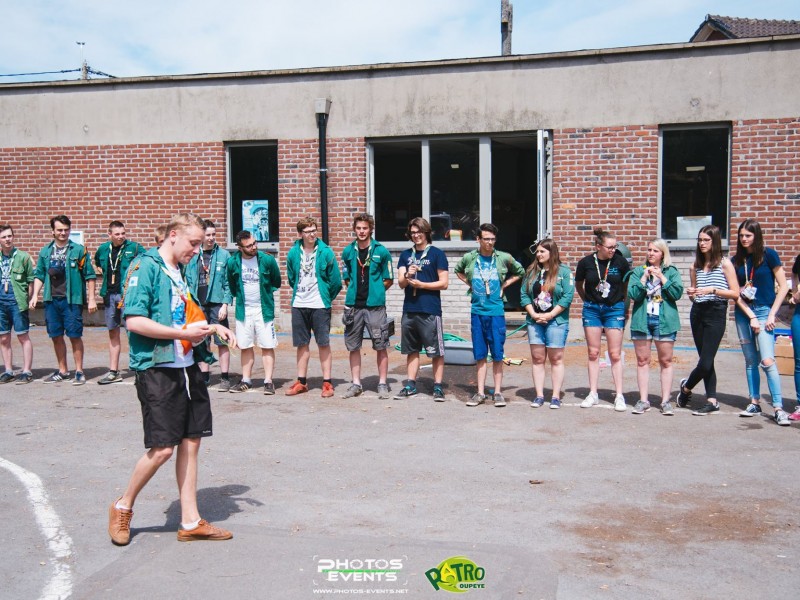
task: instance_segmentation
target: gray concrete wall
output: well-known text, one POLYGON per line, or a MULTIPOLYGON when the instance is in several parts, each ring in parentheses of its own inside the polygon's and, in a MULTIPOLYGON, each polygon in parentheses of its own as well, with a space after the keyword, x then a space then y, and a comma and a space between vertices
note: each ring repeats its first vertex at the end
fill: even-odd
POLYGON ((793 117, 799 114, 800 80, 795 76, 800 60, 800 37, 657 46, 512 57, 291 71, 37 84, 0 84, 0 147, 22 147, 315 138, 314 98, 327 97, 333 101, 328 133, 332 138, 446 134, 625 125, 698 122, 793 117))

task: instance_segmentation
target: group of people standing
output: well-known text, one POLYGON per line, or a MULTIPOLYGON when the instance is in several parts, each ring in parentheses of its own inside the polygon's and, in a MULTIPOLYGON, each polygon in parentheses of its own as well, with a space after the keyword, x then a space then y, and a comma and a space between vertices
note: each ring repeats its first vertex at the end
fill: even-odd
MULTIPOLYGON (((526 312, 536 394, 532 407, 544 406, 545 361, 549 360, 552 367, 552 395, 549 408, 560 408, 564 375, 563 356, 568 330, 568 311, 576 290, 583 302, 582 318, 588 353, 589 393, 579 406, 589 408, 597 404, 601 339, 604 332, 615 390, 614 409, 621 412, 628 409, 623 393, 622 344, 627 315, 625 299, 631 300, 630 332, 636 355, 639 398, 632 411, 637 415, 649 410, 649 370, 653 343, 660 368, 661 413, 672 416, 673 350, 680 324, 677 302, 686 291, 692 303, 690 323, 699 361, 690 374, 681 380, 675 402, 683 409, 690 405, 693 389, 702 381, 705 387, 706 402, 692 412, 700 417, 719 411, 714 360, 726 331, 729 301, 735 302, 735 322, 745 360, 749 405, 740 414, 743 418, 760 414, 760 369, 765 373, 777 424, 783 425, 800 420, 800 405, 790 416, 783 408, 780 379, 775 358, 775 323, 779 308, 790 291, 778 253, 765 246, 761 226, 755 219, 747 219, 738 227, 736 252, 731 259, 723 256, 720 229, 714 225, 703 226, 698 233, 695 260, 690 273, 690 285, 685 291, 680 274, 672 263, 667 243, 659 238, 648 243, 646 263, 632 269, 619 251, 615 235, 596 229, 596 251, 578 261, 574 277, 560 259, 556 243, 552 239, 541 240, 535 250, 535 259, 528 269, 522 284, 522 303, 526 312)), ((788 302, 800 305, 800 255, 793 266, 793 291, 788 302)), ((800 391, 800 344, 795 344, 795 387, 800 391)), ((793 338, 800 341, 800 306, 796 307, 792 323, 793 338)))

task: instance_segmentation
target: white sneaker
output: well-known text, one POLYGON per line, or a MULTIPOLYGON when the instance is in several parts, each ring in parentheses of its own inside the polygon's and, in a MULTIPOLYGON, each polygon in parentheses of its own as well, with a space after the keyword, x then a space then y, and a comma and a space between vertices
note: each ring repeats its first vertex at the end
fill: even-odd
POLYGON ((614 410, 618 412, 625 412, 627 409, 627 407, 624 396, 622 394, 618 394, 615 398, 614 405, 614 410))
POLYGON ((588 396, 581 402, 580 407, 583 408, 589 408, 599 403, 599 399, 596 392, 590 392, 588 396))

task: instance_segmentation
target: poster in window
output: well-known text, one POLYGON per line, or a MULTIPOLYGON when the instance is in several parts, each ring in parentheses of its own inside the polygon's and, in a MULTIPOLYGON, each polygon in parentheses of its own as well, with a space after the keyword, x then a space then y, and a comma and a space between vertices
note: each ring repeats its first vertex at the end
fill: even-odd
POLYGON ((270 241, 269 232, 269 200, 246 200, 242 202, 242 224, 243 230, 250 231, 256 242, 266 242, 270 241))

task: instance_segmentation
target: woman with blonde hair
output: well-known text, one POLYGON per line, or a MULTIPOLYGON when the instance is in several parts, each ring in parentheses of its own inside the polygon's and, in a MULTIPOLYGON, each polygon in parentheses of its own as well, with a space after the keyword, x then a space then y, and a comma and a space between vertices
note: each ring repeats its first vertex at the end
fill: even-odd
POLYGON ((569 308, 574 295, 574 283, 572 274, 569 268, 561 263, 557 244, 551 239, 543 239, 536 247, 534 260, 528 268, 521 284, 521 304, 527 315, 527 326, 532 362, 533 377, 536 396, 531 405, 535 408, 541 407, 545 403, 544 395, 545 363, 549 359, 552 370, 552 382, 553 386, 550 404, 551 409, 561 408, 561 388, 564 377, 563 356, 569 329, 569 308))
POLYGON ((637 360, 637 380, 640 397, 633 410, 633 414, 641 414, 650 409, 648 391, 652 341, 655 343, 660 368, 661 398, 661 410, 664 415, 672 415, 670 399, 673 376, 672 358, 674 345, 680 326, 680 319, 676 303, 683 295, 683 286, 679 270, 672 264, 668 246, 663 239, 654 239, 648 245, 646 263, 634 269, 629 279, 628 296, 633 302, 631 322, 631 335, 637 360))

